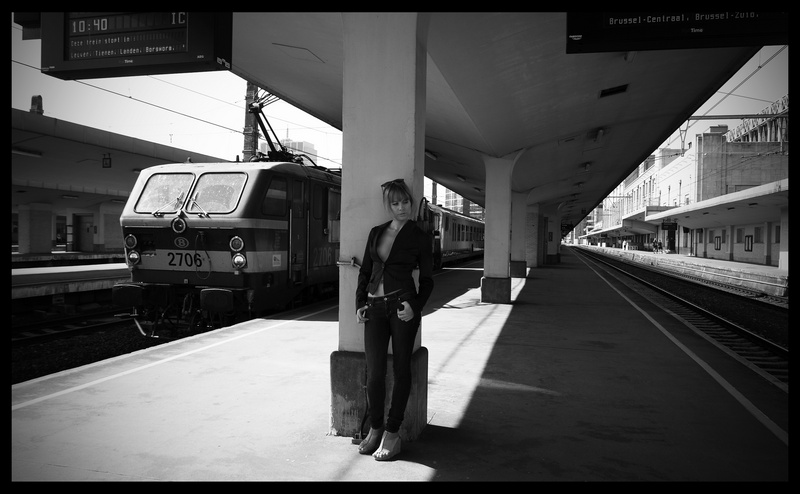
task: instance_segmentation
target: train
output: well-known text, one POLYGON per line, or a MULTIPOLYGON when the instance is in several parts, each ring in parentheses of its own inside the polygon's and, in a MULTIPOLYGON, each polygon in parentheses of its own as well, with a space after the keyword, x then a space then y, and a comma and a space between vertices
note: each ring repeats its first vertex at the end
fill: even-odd
MULTIPOLYGON (((112 288, 112 304, 131 310, 121 316, 133 318, 142 335, 156 337, 174 332, 194 332, 245 320, 338 292, 341 201, 341 172, 300 161, 257 161, 213 163, 178 163, 153 166, 141 171, 120 216, 125 260, 131 274, 130 280, 118 283, 112 288)), ((431 237, 435 268, 463 259, 482 255, 484 244, 483 221, 426 202, 423 198, 416 219, 431 237)))
POLYGON ((485 243, 485 222, 477 218, 448 209, 439 205, 429 204, 425 200, 420 208, 423 212, 422 228, 433 237, 433 249, 434 269, 440 269, 446 265, 467 260, 473 258, 482 257, 485 243))

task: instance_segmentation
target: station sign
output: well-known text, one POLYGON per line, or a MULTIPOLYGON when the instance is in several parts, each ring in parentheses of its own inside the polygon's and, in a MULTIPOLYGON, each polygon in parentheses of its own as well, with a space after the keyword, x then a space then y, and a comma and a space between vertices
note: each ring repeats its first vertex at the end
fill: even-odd
POLYGON ((223 70, 230 70, 232 46, 232 13, 216 12, 41 12, 41 73, 67 80, 223 70))
POLYGON ((719 11, 625 12, 567 12, 566 54, 683 49, 751 46, 756 47, 788 44, 788 12, 719 11))
POLYGON ((665 222, 667 221, 661 223, 661 230, 664 231, 677 231, 677 223, 675 222, 665 222))

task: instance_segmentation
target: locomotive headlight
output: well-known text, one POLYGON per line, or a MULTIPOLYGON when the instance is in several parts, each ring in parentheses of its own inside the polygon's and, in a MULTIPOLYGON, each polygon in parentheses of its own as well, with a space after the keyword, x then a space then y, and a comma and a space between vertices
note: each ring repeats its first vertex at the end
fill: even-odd
POLYGON ((175 217, 172 221, 171 227, 175 233, 180 234, 186 230, 187 226, 185 221, 180 217, 175 217))
POLYGON ((235 236, 230 239, 230 240, 229 244, 230 248, 233 252, 240 252, 244 247, 244 241, 239 236, 235 236))
POLYGON ((124 242, 125 246, 127 249, 131 249, 135 248, 138 242, 136 236, 130 234, 125 237, 124 242))
POLYGON ((131 265, 137 265, 140 260, 140 254, 136 251, 130 251, 127 256, 128 260, 131 265))
POLYGON ((241 269, 245 267, 247 263, 246 257, 242 253, 237 253, 232 256, 231 260, 232 264, 235 269, 241 269))

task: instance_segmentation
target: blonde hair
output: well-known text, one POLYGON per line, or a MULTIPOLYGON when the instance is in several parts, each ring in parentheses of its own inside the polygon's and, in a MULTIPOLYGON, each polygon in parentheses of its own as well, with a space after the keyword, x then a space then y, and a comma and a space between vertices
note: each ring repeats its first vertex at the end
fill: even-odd
POLYGON ((383 202, 386 209, 391 211, 391 203, 398 200, 408 199, 412 206, 412 213, 414 201, 412 192, 402 179, 396 179, 382 184, 383 194, 383 202))

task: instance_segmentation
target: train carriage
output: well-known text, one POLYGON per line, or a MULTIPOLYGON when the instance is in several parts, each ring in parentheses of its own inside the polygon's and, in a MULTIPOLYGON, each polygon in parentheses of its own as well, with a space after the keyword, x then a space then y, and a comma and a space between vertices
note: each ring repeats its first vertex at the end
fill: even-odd
POLYGON ((447 264, 472 258, 483 256, 485 232, 484 224, 482 220, 448 209, 438 205, 428 205, 434 240, 434 266, 437 270, 447 264))

